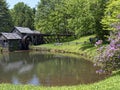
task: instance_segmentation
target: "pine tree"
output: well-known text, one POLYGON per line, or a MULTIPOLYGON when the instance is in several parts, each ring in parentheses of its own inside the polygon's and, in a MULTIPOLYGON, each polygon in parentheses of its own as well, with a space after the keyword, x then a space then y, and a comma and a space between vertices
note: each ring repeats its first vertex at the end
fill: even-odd
POLYGON ((0 32, 9 32, 12 28, 13 24, 12 23, 12 19, 8 8, 7 4, 5 0, 0 0, 0 32))

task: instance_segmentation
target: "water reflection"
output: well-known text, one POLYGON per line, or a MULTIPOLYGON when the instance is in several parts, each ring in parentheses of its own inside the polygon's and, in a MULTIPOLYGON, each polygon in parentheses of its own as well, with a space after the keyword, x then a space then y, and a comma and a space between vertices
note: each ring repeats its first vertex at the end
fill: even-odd
POLYGON ((28 84, 36 85, 40 85, 40 83, 39 78, 35 75, 33 75, 33 77, 29 82, 28 80, 28 84))
POLYGON ((20 68, 18 72, 20 74, 26 73, 32 70, 33 68, 33 64, 28 64, 30 65, 25 65, 20 68))
POLYGON ((17 77, 13 76, 12 79, 12 83, 15 84, 21 84, 18 79, 17 77))
POLYGON ((95 73, 95 70, 97 69, 94 68, 92 63, 81 58, 76 58, 65 56, 58 54, 54 54, 35 52, 17 52, 13 53, 3 54, 1 58, 0 56, 0 79, 1 83, 8 83, 19 84, 23 84, 42 85, 48 86, 65 85, 72 85, 81 84, 92 83, 100 80, 104 78, 104 76, 100 76, 95 73))
MULTIPOLYGON (((40 84, 39 78, 35 75, 32 75, 34 76, 30 79, 32 80, 27 81, 25 84, 37 85, 41 85, 40 84)), ((15 84, 22 84, 22 82, 20 82, 19 78, 18 78, 15 76, 13 76, 12 79, 12 83, 15 84)))
POLYGON ((23 62, 21 61, 17 61, 19 62, 6 63, 1 63, 3 68, 4 68, 5 73, 6 72, 10 71, 17 70, 22 67, 23 62))

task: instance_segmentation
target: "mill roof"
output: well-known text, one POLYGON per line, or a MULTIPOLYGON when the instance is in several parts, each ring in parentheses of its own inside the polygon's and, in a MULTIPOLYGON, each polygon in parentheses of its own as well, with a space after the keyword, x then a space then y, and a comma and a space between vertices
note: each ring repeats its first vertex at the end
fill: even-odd
POLYGON ((18 34, 14 33, 0 33, 7 39, 21 39, 21 38, 18 34))
POLYGON ((36 30, 31 30, 30 28, 26 27, 15 27, 20 33, 33 34, 40 34, 40 32, 36 30))
POLYGON ((27 33, 32 34, 33 32, 30 28, 24 27, 14 27, 21 33, 27 33))
POLYGON ((36 34, 40 34, 40 32, 36 30, 33 30, 33 33, 36 34))

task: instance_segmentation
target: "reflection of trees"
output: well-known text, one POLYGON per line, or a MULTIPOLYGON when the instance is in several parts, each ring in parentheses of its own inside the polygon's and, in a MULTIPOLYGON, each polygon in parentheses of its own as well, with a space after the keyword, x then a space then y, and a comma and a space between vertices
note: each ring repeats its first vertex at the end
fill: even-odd
POLYGON ((8 81, 10 83, 12 79, 13 75, 15 75, 18 79, 18 80, 23 82, 24 83, 32 78, 33 72, 34 72, 33 68, 33 64, 23 64, 22 60, 21 63, 19 60, 18 62, 14 62, 6 64, 3 65, 1 69, 2 69, 0 76, 0 81, 5 82, 6 80, 8 84, 8 81))
MULTIPOLYGON (((40 83, 39 78, 35 75, 33 75, 31 79, 25 82, 24 84, 31 84, 36 85, 40 85, 40 83)), ((13 76, 12 79, 12 83, 15 84, 22 84, 23 82, 19 80, 20 79, 15 76, 13 76)))
POLYGON ((21 61, 17 61, 19 62, 16 62, 5 64, 3 66, 5 72, 16 70, 20 69, 22 66, 23 62, 21 61))
POLYGON ((36 65, 38 63, 48 61, 50 57, 53 57, 50 55, 46 56, 45 54, 41 54, 39 53, 32 55, 28 52, 21 53, 21 52, 15 52, 11 53, 3 54, 0 58, 1 59, 0 62, 0 70, 1 72, 0 77, 0 81, 4 82, 7 81, 7 82, 11 82, 11 80, 15 80, 17 83, 18 81, 22 83, 29 82, 30 82, 34 81, 35 84, 35 78, 34 76, 33 78, 33 74, 37 73, 33 70, 35 69, 34 65, 36 65), (14 75, 17 78, 13 78, 14 75))
POLYGON ((28 64, 30 65, 26 65, 20 68, 18 72, 20 74, 22 74, 31 70, 32 70, 33 66, 33 64, 28 64))
POLYGON ((0 63, 1 69, 0 69, 2 74, 0 74, 0 80, 4 82, 4 81, 11 82, 13 75, 15 75, 15 76, 20 78, 23 79, 23 81, 28 81, 25 79, 29 79, 27 80, 31 79, 33 73, 32 68, 33 70, 33 64, 32 63, 28 63, 27 60, 28 58, 30 61, 29 53, 8 53, 10 54, 5 55, 7 54, 3 54, 1 57, 1 62, 0 63), (24 75, 21 77, 20 77, 21 75, 20 74, 24 75), (10 58, 5 58, 5 57, 9 57, 10 58), (29 74, 29 75, 26 74, 30 73, 29 74))
POLYGON ((36 53, 32 53, 32 54, 28 52, 19 52, 15 53, 9 53, 7 56, 7 58, 4 58, 5 56, 1 57, 0 64, 0 72, 1 72, 0 76, 0 80, 5 82, 7 77, 8 82, 21 83, 28 83, 37 84, 37 83, 45 85, 62 85, 66 84, 66 85, 82 83, 88 83, 92 81, 96 81, 96 79, 100 78, 95 74, 95 70, 92 63, 83 59, 79 60, 77 59, 79 58, 73 58, 68 56, 64 56, 57 54, 56 55, 52 54, 36 53))
POLYGON ((36 69, 37 71, 37 75, 39 76, 42 83, 45 84, 49 81, 51 84, 56 85, 56 84, 60 85, 69 84, 67 85, 73 84, 86 83, 90 83, 91 81, 95 82, 98 78, 98 77, 95 73, 95 69, 93 68, 93 64, 91 62, 83 60, 78 60, 74 58, 69 57, 65 57, 65 59, 63 58, 51 58, 54 59, 50 61, 50 59, 48 62, 40 63, 38 64, 36 69))

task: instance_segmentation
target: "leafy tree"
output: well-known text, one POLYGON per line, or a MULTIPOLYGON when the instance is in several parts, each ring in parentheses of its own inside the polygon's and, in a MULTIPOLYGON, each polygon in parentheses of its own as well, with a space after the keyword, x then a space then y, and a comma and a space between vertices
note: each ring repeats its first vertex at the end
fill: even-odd
MULTIPOLYGON (((117 70, 119 70, 120 68, 120 23, 119 25, 117 21, 117 24, 115 21, 114 25, 117 27, 112 27, 116 29, 113 31, 113 33, 112 31, 109 37, 110 44, 109 44, 105 46, 100 46, 101 43, 100 40, 97 42, 96 41, 96 46, 99 46, 98 53, 95 59, 96 63, 94 64, 97 66, 101 66, 101 69, 96 72, 100 73, 111 72, 117 70)), ((120 18, 120 17, 118 18, 119 20, 120 18)))
POLYGON ((101 22, 103 17, 104 17, 104 13, 105 11, 106 5, 109 0, 94 0, 91 4, 91 8, 90 8, 92 13, 94 17, 95 23, 95 33, 97 37, 98 35, 98 38, 103 39, 104 39, 104 34, 105 36, 106 32, 105 30, 107 29, 103 29, 103 26, 101 22))
POLYGON ((120 0, 110 0, 107 5, 107 8, 105 10, 105 15, 103 19, 102 18, 102 23, 104 27, 104 29, 111 30, 116 30, 112 27, 113 25, 113 23, 118 22, 119 19, 115 17, 120 17, 118 16, 120 12, 120 0))
POLYGON ((56 3, 57 4, 61 3, 60 2, 60 0, 41 0, 41 2, 39 2, 37 11, 35 17, 35 26, 37 30, 39 30, 44 33, 55 33, 58 28, 54 27, 57 26, 58 26, 58 21, 60 20, 56 19, 57 14, 59 16, 57 12, 55 10, 56 3))
POLYGON ((12 19, 10 15, 10 14, 7 4, 5 0, 0 0, 0 32, 9 32, 9 29, 10 31, 13 25, 12 20, 12 19))
POLYGON ((44 33, 48 33, 52 34, 54 33, 63 34, 68 34, 70 33, 75 34, 79 37, 85 35, 92 34, 96 34, 98 37, 103 38, 104 33, 105 34, 102 26, 101 21, 104 15, 104 11, 106 6, 106 4, 108 0, 93 0, 93 2, 92 2, 88 0, 41 0, 41 2, 39 2, 37 10, 35 17, 35 25, 36 29, 37 29, 43 32, 44 33))
POLYGON ((90 22, 94 22, 94 19, 91 13, 90 12, 89 8, 89 4, 87 0, 41 0, 41 2, 39 3, 36 15, 35 22, 35 26, 37 29, 42 31, 46 33, 60 33, 58 34, 62 33, 67 34, 71 33, 79 35, 79 36, 89 34, 94 32, 94 30, 93 25, 95 24, 90 22))
POLYGON ((15 26, 30 27, 28 28, 34 29, 34 15, 35 9, 33 9, 28 6, 22 2, 20 2, 16 4, 13 9, 11 9, 12 20, 13 20, 15 26))
POLYGON ((70 30, 74 30, 74 33, 79 37, 85 35, 91 34, 94 33, 95 29, 94 28, 94 17, 93 17, 91 12, 90 9, 90 5, 91 3, 87 0, 71 0, 67 1, 67 0, 65 1, 68 2, 69 6, 68 4, 69 11, 68 11, 70 14, 71 18, 68 19, 68 26, 70 30))

